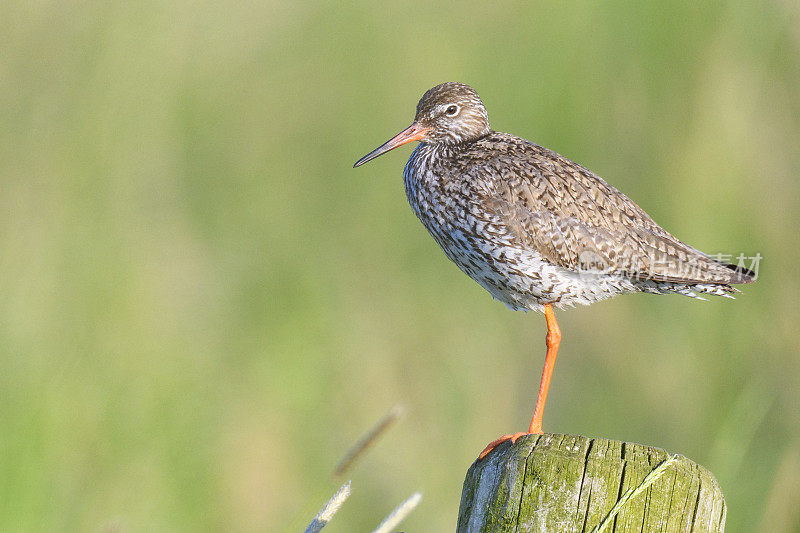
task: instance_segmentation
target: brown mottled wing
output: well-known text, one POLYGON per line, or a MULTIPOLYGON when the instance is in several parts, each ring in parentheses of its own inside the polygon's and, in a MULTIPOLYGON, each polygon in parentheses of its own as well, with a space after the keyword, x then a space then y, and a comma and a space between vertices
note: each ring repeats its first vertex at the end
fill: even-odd
POLYGON ((739 273, 675 238, 658 225, 637 205, 622 193, 585 168, 547 149, 512 136, 497 134, 494 142, 507 143, 500 155, 472 169, 474 183, 480 183, 480 175, 494 177, 488 182, 483 180, 482 206, 499 224, 503 225, 509 238, 522 247, 534 249, 550 262, 573 270, 588 269, 665 282, 726 284, 749 282, 748 276, 739 273))

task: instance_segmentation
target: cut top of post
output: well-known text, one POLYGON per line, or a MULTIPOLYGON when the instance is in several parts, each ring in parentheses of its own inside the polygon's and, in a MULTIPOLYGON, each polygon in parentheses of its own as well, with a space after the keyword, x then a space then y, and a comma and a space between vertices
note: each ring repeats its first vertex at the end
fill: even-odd
POLYGON ((688 531, 724 531, 726 508, 723 494, 712 473, 681 455, 671 455, 661 449, 622 441, 555 434, 522 436, 514 445, 502 444, 482 461, 476 461, 468 471, 463 488, 458 524, 458 532, 535 531, 591 532, 596 531, 661 531, 669 533, 688 531))

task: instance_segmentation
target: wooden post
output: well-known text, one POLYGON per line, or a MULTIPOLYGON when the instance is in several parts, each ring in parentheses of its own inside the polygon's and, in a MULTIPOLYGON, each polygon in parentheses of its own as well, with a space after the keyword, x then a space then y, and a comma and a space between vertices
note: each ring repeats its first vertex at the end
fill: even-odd
POLYGON ((624 532, 657 531, 666 533, 689 532, 723 532, 727 506, 719 485, 708 470, 682 456, 669 454, 662 449, 606 439, 554 434, 523 436, 513 445, 506 443, 499 446, 482 461, 476 461, 470 468, 464 481, 457 528, 458 533, 497 532, 624 532))

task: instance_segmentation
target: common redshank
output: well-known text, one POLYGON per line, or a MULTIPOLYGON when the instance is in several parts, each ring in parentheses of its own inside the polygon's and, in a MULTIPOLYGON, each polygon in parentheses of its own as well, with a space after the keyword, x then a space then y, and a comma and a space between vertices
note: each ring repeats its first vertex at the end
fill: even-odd
POLYGON ((587 169, 546 148, 510 134, 492 131, 486 110, 475 90, 466 84, 450 82, 429 89, 417 104, 415 120, 409 127, 356 162, 355 168, 405 143, 420 141, 403 169, 406 195, 416 215, 446 254, 460 269, 511 309, 544 312, 547 325, 545 362, 529 431, 506 435, 490 443, 480 454, 479 460, 506 439, 513 443, 522 435, 542 432, 543 413, 561 336, 553 309, 596 302, 623 293, 641 292, 659 294, 677 293, 700 299, 699 293, 730 297, 735 284, 754 282, 755 274, 744 267, 720 262, 673 237, 624 194, 587 169))

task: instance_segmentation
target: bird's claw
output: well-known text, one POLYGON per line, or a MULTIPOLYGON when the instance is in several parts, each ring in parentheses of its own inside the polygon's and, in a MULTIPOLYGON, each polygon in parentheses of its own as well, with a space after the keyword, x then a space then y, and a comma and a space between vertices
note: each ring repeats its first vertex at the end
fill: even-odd
POLYGON ((500 444, 506 441, 510 440, 512 445, 521 437, 527 435, 534 434, 527 432, 517 432, 519 433, 505 435, 489 443, 480 454, 478 458, 479 461, 489 454, 492 450, 500 444))

